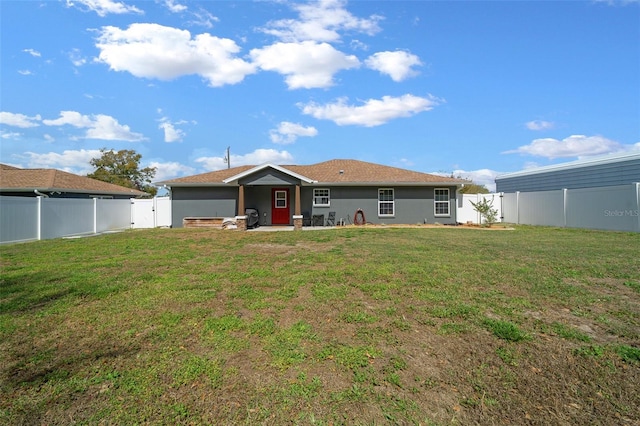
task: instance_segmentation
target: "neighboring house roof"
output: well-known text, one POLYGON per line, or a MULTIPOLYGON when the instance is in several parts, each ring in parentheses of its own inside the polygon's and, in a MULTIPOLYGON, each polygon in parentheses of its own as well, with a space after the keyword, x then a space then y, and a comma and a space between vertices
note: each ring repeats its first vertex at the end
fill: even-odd
POLYGON ((469 183, 465 180, 418 172, 356 160, 345 160, 337 159, 310 165, 288 165, 276 166, 268 164, 259 166, 241 166, 156 183, 156 185, 164 185, 176 187, 185 186, 211 186, 224 185, 257 171, 270 167, 299 178, 304 181, 318 185, 324 184, 341 185, 405 184, 426 185, 449 184, 455 185, 469 183))
POLYGON ((117 195, 122 196, 127 195, 133 197, 147 195, 145 192, 97 180, 54 169, 20 169, 9 166, 3 165, 0 168, 0 191, 7 192, 32 192, 36 190, 44 192, 82 193, 100 195, 117 195))
POLYGON ((630 152, 630 153, 607 155, 578 160, 559 164, 537 167, 520 171, 503 174, 496 176, 495 181, 517 177, 536 175, 551 172, 579 169, 602 165, 612 165, 623 162, 636 161, 640 161, 640 152, 630 152))

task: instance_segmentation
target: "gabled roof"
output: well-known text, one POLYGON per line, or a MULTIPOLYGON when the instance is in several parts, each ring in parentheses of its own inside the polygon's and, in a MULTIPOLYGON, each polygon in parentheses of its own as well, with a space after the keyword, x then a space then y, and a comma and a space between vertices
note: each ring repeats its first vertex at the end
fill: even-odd
POLYGON ((294 172, 289 169, 280 166, 267 163, 262 165, 251 168, 240 173, 223 180, 224 183, 230 183, 236 181, 259 171, 269 168, 276 170, 300 180, 309 183, 313 183, 313 180, 294 172))
POLYGON ((0 190, 4 192, 32 192, 36 190, 43 192, 83 193, 101 195, 125 195, 133 197, 147 195, 145 192, 93 179, 54 169, 20 169, 4 165, 0 169, 0 190))
POLYGON ((405 184, 426 185, 449 184, 455 185, 469 182, 465 180, 418 172, 356 160, 337 159, 310 165, 289 165, 275 166, 268 164, 257 166, 243 166, 200 174, 156 183, 157 185, 178 186, 217 186, 235 182, 240 178, 268 167, 273 168, 298 178, 307 183, 319 185, 323 184, 344 185, 405 184))

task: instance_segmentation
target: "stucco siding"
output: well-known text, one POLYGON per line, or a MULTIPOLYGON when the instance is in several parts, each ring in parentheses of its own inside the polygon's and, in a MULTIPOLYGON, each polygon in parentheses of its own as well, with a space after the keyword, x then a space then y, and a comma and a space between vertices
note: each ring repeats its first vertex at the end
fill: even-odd
MULTIPOLYGON (((367 222, 377 224, 398 224, 437 223, 456 223, 455 187, 442 187, 449 189, 449 202, 450 216, 436 217, 434 213, 434 187, 403 187, 381 186, 379 187, 330 187, 330 207, 311 207, 311 214, 324 214, 326 218, 331 211, 336 211, 336 220, 343 218, 348 225, 353 219, 357 209, 362 209, 367 222), (390 188, 394 190, 394 216, 378 216, 378 190, 383 188, 390 188)), ((312 206, 312 200, 310 199, 306 205, 312 206)), ((312 198, 312 190, 309 190, 309 199, 312 198)), ((306 204, 307 200, 303 193, 303 200, 306 204)))
POLYGON ((187 188, 177 187, 172 189, 172 226, 177 228, 182 227, 182 222, 184 217, 234 217, 236 214, 238 191, 238 187, 213 187, 187 188))

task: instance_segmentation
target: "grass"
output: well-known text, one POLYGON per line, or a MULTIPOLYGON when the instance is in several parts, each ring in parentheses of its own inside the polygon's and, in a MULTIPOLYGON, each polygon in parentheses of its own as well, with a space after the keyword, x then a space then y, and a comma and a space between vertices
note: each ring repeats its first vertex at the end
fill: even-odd
POLYGON ((0 246, 0 424, 32 424, 394 424, 612 424, 640 422, 640 394, 640 280, 640 234, 522 226, 513 231, 451 229, 351 227, 318 232, 246 233, 197 229, 141 230, 84 239, 55 240, 0 246))

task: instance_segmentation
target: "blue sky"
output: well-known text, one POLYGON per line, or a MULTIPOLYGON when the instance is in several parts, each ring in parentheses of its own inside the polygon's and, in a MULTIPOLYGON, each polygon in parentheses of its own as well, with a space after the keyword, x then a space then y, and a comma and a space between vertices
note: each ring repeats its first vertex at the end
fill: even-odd
POLYGON ((92 171, 89 161, 101 148, 134 150, 142 154, 142 166, 157 166, 156 181, 225 168, 224 155, 230 146, 232 167, 245 164, 310 164, 337 158, 356 159, 430 173, 454 173, 493 188, 494 175, 593 156, 640 150, 640 4, 636 1, 343 1, 299 2, 275 1, 65 0, 61 1, 1 1, 0 6, 1 27, 0 162, 24 168, 55 168, 81 174, 92 171))

